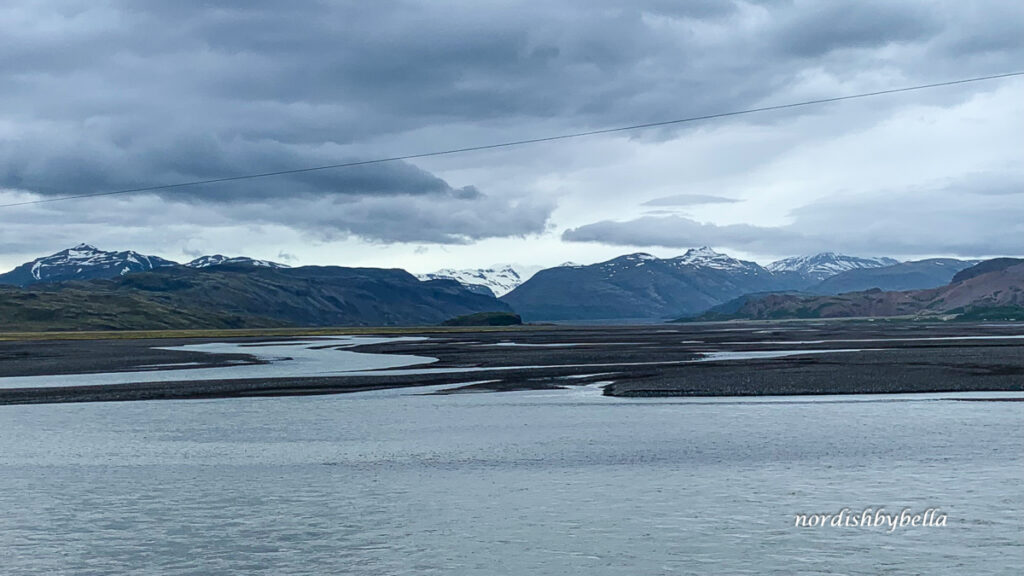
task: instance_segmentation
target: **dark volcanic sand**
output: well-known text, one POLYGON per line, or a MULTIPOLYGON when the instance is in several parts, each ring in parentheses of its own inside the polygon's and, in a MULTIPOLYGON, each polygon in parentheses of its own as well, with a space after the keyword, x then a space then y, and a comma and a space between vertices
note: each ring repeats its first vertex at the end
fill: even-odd
MULTIPOLYGON (((371 345, 357 348, 359 352, 412 354, 440 359, 428 368, 481 367, 480 372, 398 376, 336 376, 312 378, 188 381, 188 368, 180 369, 182 381, 109 386, 0 390, 0 404, 231 397, 338 393, 387 388, 448 384, 454 388, 442 393, 544 389, 611 381, 604 394, 616 396, 725 396, 973 391, 1024 391, 1024 339, 991 340, 794 343, 798 341, 1000 335, 1024 335, 1024 325, 943 323, 931 324, 896 322, 792 322, 735 324, 731 323, 613 327, 553 327, 527 331, 424 334, 432 340, 371 345), (685 363, 706 352, 781 350, 859 349, 863 351, 764 359, 685 363), (505 341, 527 344, 573 343, 577 346, 486 346, 505 341), (650 362, 667 363, 656 365, 629 365, 650 362)), ((0 377, 91 372, 134 371, 145 365, 196 362, 208 367, 255 360, 244 355, 220 355, 152 349, 206 341, 258 342, 287 340, 282 338, 186 339, 0 342, 0 377)))

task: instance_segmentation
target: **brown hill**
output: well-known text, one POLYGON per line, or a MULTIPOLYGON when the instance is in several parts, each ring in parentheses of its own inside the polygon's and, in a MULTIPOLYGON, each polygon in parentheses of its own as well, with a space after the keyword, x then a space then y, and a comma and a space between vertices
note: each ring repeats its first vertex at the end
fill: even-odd
POLYGON ((702 320, 740 319, 826 318, 946 315, 958 315, 981 318, 987 317, 985 311, 998 311, 997 316, 1007 314, 1024 319, 1024 263, 970 276, 965 280, 934 289, 894 292, 884 292, 879 289, 828 296, 812 296, 800 294, 769 294, 749 299, 731 314, 716 314, 714 310, 698 319, 702 320))

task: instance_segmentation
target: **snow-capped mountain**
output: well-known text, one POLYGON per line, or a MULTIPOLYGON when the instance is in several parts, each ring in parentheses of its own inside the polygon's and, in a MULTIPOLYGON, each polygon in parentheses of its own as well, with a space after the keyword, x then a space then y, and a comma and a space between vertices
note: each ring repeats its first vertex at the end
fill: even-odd
POLYGON ((247 257, 227 257, 219 254, 202 256, 183 265, 192 268, 202 268, 226 264, 249 265, 256 267, 277 268, 290 268, 287 265, 265 260, 260 260, 247 257))
POLYGON ((765 269, 754 262, 739 260, 728 255, 716 252, 705 245, 704 247, 690 249, 681 256, 669 259, 674 265, 744 273, 763 274, 765 269))
POLYGON ((583 266, 562 266, 542 270, 513 291, 502 298, 527 320, 589 320, 633 321, 673 318, 702 311, 743 294, 781 289, 780 281, 771 273, 756 263, 739 260, 704 247, 690 250, 678 257, 662 259, 646 253, 627 254, 604 262, 583 266))
POLYGON ((765 268, 774 273, 795 273, 809 281, 819 282, 842 272, 858 269, 865 269, 885 267, 900 263, 895 259, 883 257, 867 258, 849 256, 832 252, 824 252, 811 256, 791 257, 768 264, 765 268))
POLYGON ((480 269, 443 269, 432 273, 416 275, 421 280, 450 279, 458 282, 468 287, 485 287, 492 294, 499 297, 513 290, 523 282, 521 275, 509 265, 480 269))
MULTIPOLYGON (((707 246, 690 249, 681 256, 665 259, 661 259, 648 253, 641 252, 624 255, 611 260, 593 265, 612 270, 617 268, 642 266, 650 262, 657 262, 670 265, 676 268, 684 268, 760 274, 766 274, 765 269, 754 262, 739 260, 728 255, 716 252, 707 246)), ((568 263, 561 267, 583 267, 583 265, 568 263)))
POLYGON ((115 277, 133 272, 144 271, 170 266, 179 266, 176 262, 153 256, 145 255, 132 251, 113 252, 100 250, 85 243, 21 265, 9 272, 0 275, 0 284, 10 284, 22 286, 38 283, 115 277))

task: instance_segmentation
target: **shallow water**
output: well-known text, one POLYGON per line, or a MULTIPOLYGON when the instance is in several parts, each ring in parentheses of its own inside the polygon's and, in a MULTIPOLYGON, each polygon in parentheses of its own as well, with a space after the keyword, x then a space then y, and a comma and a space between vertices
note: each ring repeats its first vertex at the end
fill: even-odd
POLYGON ((167 350, 176 350, 217 354, 249 354, 270 363, 258 364, 247 364, 183 370, 177 369, 191 363, 177 363, 144 366, 148 370, 124 372, 0 377, 0 389, 111 385, 147 382, 161 382, 213 380, 231 380, 255 378, 286 378, 327 376, 381 369, 430 364, 438 360, 434 358, 414 355, 361 353, 343 349, 350 347, 391 342, 424 341, 425 337, 406 337, 386 338, 355 336, 340 336, 255 344, 239 343, 206 343, 161 348, 167 350))
POLYGON ((507 341, 484 344, 478 344, 482 347, 526 347, 549 348, 574 347, 585 346, 598 346, 602 347, 609 346, 630 346, 643 344, 643 342, 575 342, 553 343, 522 343, 507 341))
POLYGON ((773 359, 797 356, 826 354, 860 352, 864 350, 860 349, 831 349, 821 350, 792 349, 788 350, 752 351, 723 351, 703 353, 701 357, 691 362, 708 362, 734 360, 773 359))
MULTIPOLYGON (((114 385, 135 383, 216 380, 234 380, 252 378, 292 378, 334 376, 398 376, 465 373, 575 367, 651 366, 730 360, 768 359, 804 355, 855 352, 859 349, 743 351, 727 351, 699 353, 698 358, 691 360, 578 364, 431 368, 423 366, 436 362, 436 358, 412 355, 363 353, 342 349, 356 346, 404 341, 427 341, 424 337, 379 338, 342 336, 303 341, 268 342, 259 344, 209 343, 161 348, 171 350, 228 354, 251 354, 267 362, 263 364, 244 364, 184 370, 177 369, 197 363, 175 363, 141 366, 147 370, 120 372, 0 377, 0 389, 114 385)), ((493 345, 521 346, 513 342, 493 345)), ((554 344, 550 346, 574 346, 578 344, 554 344)))
POLYGON ((931 337, 892 337, 886 338, 830 339, 794 341, 778 340, 766 340, 731 342, 729 344, 756 345, 771 345, 776 346, 781 344, 788 345, 826 344, 833 343, 876 343, 895 342, 968 341, 991 340, 1013 340, 1024 339, 1024 335, 983 335, 981 336, 953 336, 931 337))
POLYGON ((1016 574, 1024 561, 1022 544, 1024 403, 942 401, 952 395, 900 395, 898 400, 849 401, 850 397, 747 399, 606 399, 594 385, 570 390, 441 396, 422 395, 423 389, 387 390, 339 396, 16 406, 0 406, 0 564, 5 574, 183 574, 236 572, 250 574, 820 574, 1016 574), (834 513, 844 507, 924 510, 936 506, 949 516, 946 528, 794 528, 794 513, 834 513))

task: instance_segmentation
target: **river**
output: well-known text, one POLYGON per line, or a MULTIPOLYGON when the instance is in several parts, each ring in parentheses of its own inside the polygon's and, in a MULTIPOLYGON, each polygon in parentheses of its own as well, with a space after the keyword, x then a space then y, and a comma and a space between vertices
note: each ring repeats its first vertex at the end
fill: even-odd
POLYGON ((956 401, 956 395, 710 399, 623 399, 602 397, 596 385, 567 390, 429 396, 417 388, 342 395, 213 400, 0 406, 0 561, 6 574, 527 574, 876 574, 881 573, 1016 574, 1023 562, 1024 403, 956 401), (843 509, 923 512, 932 507, 948 517, 945 527, 794 527, 795 514, 835 513, 843 509))

